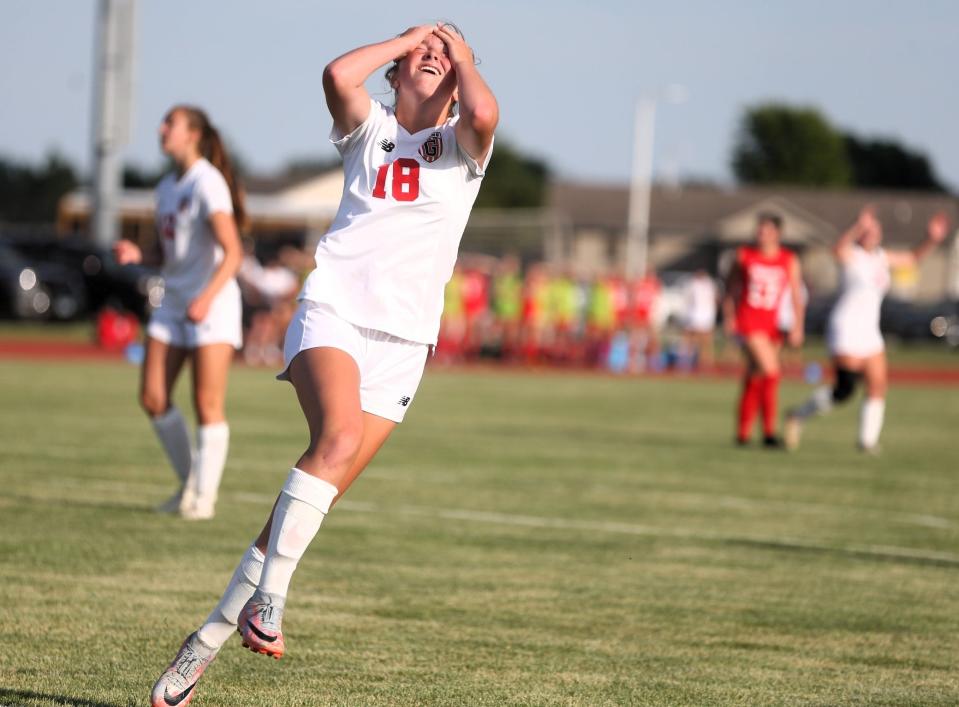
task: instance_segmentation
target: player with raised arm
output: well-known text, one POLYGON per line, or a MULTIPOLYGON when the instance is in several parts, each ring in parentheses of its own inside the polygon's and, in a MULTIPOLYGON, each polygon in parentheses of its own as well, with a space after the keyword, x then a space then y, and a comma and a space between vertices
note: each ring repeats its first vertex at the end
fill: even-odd
MULTIPOLYGON (((229 429, 224 412, 228 373, 235 349, 242 345, 241 298, 235 277, 243 257, 237 224, 244 220, 244 202, 220 136, 202 109, 180 104, 167 113, 159 129, 162 151, 174 161, 175 171, 161 180, 156 190, 156 223, 162 254, 165 289, 162 303, 149 320, 139 399, 179 479, 179 490, 157 510, 180 513, 184 518, 198 520, 212 518, 228 449, 229 429), (187 359, 193 367, 193 399, 198 424, 194 449, 183 415, 170 399, 174 385, 187 359)), ((113 248, 119 264, 138 263, 144 257, 138 245, 122 239, 113 248)))
POLYGON ((867 206, 861 212, 857 220, 840 238, 834 248, 834 254, 841 267, 840 295, 830 314, 827 332, 827 340, 835 375, 834 385, 819 387, 807 401, 789 411, 785 426, 786 448, 795 449, 799 446, 803 421, 817 415, 823 414, 852 397, 858 378, 865 378, 865 396, 861 407, 857 443, 863 451, 876 453, 884 418, 887 383, 887 365, 884 342, 880 329, 881 303, 891 284, 890 269, 896 267, 913 267, 947 237, 948 221, 944 214, 936 214, 928 221, 926 238, 913 249, 908 251, 882 249, 882 228, 872 208, 867 206))
POLYGON ((748 444, 756 414, 761 408, 763 421, 764 445, 771 448, 781 447, 781 441, 776 435, 777 401, 780 372, 779 354, 782 344, 782 336, 778 327, 778 311, 780 302, 787 289, 791 292, 794 309, 793 327, 788 335, 788 343, 794 347, 802 344, 804 332, 804 307, 800 292, 800 267, 796 255, 781 245, 782 219, 778 214, 764 213, 758 217, 755 246, 740 247, 728 278, 723 304, 724 324, 728 335, 738 336, 746 358, 746 367, 738 409, 737 444, 748 444))
POLYGON ((327 65, 322 80, 333 123, 332 140, 344 161, 344 189, 338 215, 316 249, 316 268, 303 286, 300 306, 286 333, 284 379, 292 383, 309 428, 309 444, 290 472, 263 531, 245 553, 218 605, 198 631, 190 635, 153 689, 153 707, 189 703, 197 681, 231 633, 238 630, 250 650, 278 658, 286 651, 281 624, 290 580, 299 561, 334 502, 349 488, 403 417, 416 392, 430 347, 436 342, 443 301, 443 289, 452 272, 460 240, 490 157, 498 118, 498 103, 476 69, 472 52, 455 26, 441 24, 413 27, 397 37, 350 51, 327 65), (384 64, 391 64, 386 75, 396 95, 395 109, 371 99, 363 85, 371 74, 384 64))

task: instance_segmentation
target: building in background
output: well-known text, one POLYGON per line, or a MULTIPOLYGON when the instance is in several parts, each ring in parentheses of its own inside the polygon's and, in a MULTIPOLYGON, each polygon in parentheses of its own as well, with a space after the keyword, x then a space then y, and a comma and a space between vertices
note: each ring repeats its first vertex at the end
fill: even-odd
MULTIPOLYGON (((724 276, 736 247, 752 240, 757 214, 772 209, 785 217, 784 242, 801 255, 805 280, 813 299, 831 296, 838 284, 838 269, 830 252, 834 242, 867 202, 875 205, 884 228, 886 246, 908 249, 923 240, 927 219, 935 212, 945 211, 955 227, 959 222, 959 206, 951 196, 923 193, 758 187, 722 188, 713 186, 655 187, 652 191, 649 236, 649 263, 655 270, 690 272, 700 268, 718 277, 724 276)), ((625 256, 629 186, 561 182, 552 183, 545 209, 474 210, 463 238, 462 252, 499 256, 516 253, 524 263, 546 262, 586 278, 621 269, 625 256)), ((311 249, 335 216, 344 182, 339 168, 281 179, 249 179, 246 183, 251 236, 259 242, 293 243, 311 249)), ((959 297, 959 241, 953 238, 922 262, 921 271, 896 270, 891 296, 905 301, 930 302, 959 297)), ((123 235, 148 248, 154 238, 152 190, 126 189, 119 198, 123 235)), ((60 233, 86 232, 89 223, 90 203, 88 192, 76 191, 64 197, 59 206, 58 229, 60 233)))
MULTIPOLYGON (((710 186, 660 187, 653 188, 649 237, 649 263, 658 271, 693 271, 701 267, 717 277, 726 275, 735 248, 752 240, 758 213, 773 210, 784 216, 784 243, 801 255, 805 280, 812 298, 829 296, 837 289, 839 273, 830 249, 841 232, 853 222, 864 204, 874 204, 884 228, 884 244, 888 247, 911 248, 923 240, 928 219, 939 210, 947 213, 954 228, 959 222, 959 207, 952 196, 925 193, 845 190, 835 191, 792 188, 722 188, 710 186)), ((561 260, 588 274, 618 267, 625 255, 629 187, 557 182, 551 188, 549 206, 558 222, 569 224, 559 249, 561 260)), ((891 295, 900 299, 926 303, 949 298, 959 291, 959 248, 954 237, 923 262, 920 271, 896 271, 891 295)))

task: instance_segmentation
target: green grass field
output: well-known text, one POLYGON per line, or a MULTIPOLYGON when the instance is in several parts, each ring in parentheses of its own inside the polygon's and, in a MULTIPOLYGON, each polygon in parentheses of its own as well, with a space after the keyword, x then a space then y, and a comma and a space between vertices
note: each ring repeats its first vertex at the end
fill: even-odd
MULTIPOLYGON (((956 705, 959 701, 959 483, 956 447, 959 424, 959 388, 895 388, 890 395, 882 457, 861 456, 853 446, 857 410, 849 407, 809 427, 802 451, 789 455, 731 446, 734 383, 430 371, 404 425, 327 521, 294 577, 286 623, 288 656, 277 662, 246 652, 234 638, 200 682, 195 706, 291 705, 956 705)), ((0 519, 0 566, 7 632, 0 655, 0 705, 141 705, 182 639, 210 610, 304 443, 305 428, 291 391, 264 371, 234 369, 229 405, 233 439, 217 519, 192 525, 149 510, 173 490, 172 476, 135 398, 137 371, 123 364, 0 362, 0 519)), ((794 384, 783 391, 783 403, 795 402, 806 389, 794 384)))

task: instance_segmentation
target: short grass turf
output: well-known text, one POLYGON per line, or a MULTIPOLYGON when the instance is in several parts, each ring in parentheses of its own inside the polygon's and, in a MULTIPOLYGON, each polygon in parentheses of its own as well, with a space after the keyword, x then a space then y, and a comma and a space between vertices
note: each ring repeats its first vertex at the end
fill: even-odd
MULTIPOLYGON (((325 524, 294 577, 285 624, 289 654, 278 662, 248 653, 232 638, 198 686, 194 705, 951 705, 959 703, 959 464, 959 388, 893 388, 880 458, 860 455, 854 448, 855 406, 809 425, 799 453, 777 453, 731 445, 735 385, 731 381, 651 380, 556 374, 460 373, 430 370, 405 422, 325 524)), ((290 388, 262 370, 233 369, 229 398, 231 448, 216 520, 190 524, 149 510, 173 490, 173 476, 135 399, 137 371, 121 363, 33 363, 0 360, 0 564, 6 633, 0 653, 0 705, 141 705, 183 638, 206 616, 268 511, 278 488, 305 443, 305 427, 290 388)), ((803 398, 808 389, 792 384, 781 393, 786 404, 803 398)), ((189 408, 185 379, 177 394, 189 408)))

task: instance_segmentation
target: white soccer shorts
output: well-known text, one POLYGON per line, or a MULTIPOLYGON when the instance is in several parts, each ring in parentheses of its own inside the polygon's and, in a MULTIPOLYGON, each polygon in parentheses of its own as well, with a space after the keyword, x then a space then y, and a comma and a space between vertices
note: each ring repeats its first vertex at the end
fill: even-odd
POLYGON ((222 343, 227 343, 239 350, 242 346, 242 304, 239 289, 234 282, 232 288, 229 283, 213 301, 208 316, 198 324, 189 320, 184 309, 168 306, 165 302, 153 313, 147 326, 147 336, 175 347, 194 349, 201 346, 222 343))
POLYGON ((359 327, 341 319, 329 305, 302 300, 287 329, 284 346, 284 371, 276 377, 281 380, 289 380, 288 371, 291 362, 298 353, 311 348, 330 347, 344 351, 354 359, 360 371, 360 397, 362 410, 398 423, 402 421, 414 397, 422 377, 430 346, 405 340, 374 329, 359 327))

